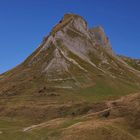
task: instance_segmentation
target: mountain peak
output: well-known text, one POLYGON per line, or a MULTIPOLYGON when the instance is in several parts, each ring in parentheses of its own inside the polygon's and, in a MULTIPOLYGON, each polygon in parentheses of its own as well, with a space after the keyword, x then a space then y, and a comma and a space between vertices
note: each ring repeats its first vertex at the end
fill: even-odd
POLYGON ((96 38, 97 41, 104 46, 108 45, 109 41, 108 37, 106 35, 102 26, 97 26, 93 27, 91 30, 90 28, 90 32, 94 34, 96 38))
POLYGON ((105 75, 108 77, 113 78, 118 77, 122 78, 122 77, 127 79, 128 76, 124 73, 124 69, 128 69, 128 73, 135 73, 134 69, 129 67, 124 61, 118 58, 112 50, 109 40, 105 33, 103 28, 100 26, 95 27, 91 29, 88 29, 86 21, 80 16, 73 14, 65 14, 58 24, 53 28, 50 34, 43 42, 35 53, 29 57, 26 61, 31 70, 34 66, 42 75, 46 75, 44 77, 48 84, 52 84, 52 81, 58 82, 59 80, 58 86, 64 88, 62 87, 69 86, 70 88, 77 87, 82 87, 83 84, 88 85, 91 81, 94 83, 93 79, 91 78, 93 73, 96 75, 105 75), (65 82, 69 82, 66 84, 65 82), (120 67, 121 64, 121 69, 120 67), (85 81, 83 82, 80 81, 85 81))
POLYGON ((66 13, 68 14, 65 14, 61 20, 60 19, 59 23, 54 26, 51 32, 52 36, 53 35, 59 31, 61 30, 68 25, 73 26, 73 28, 77 28, 76 29, 81 31, 82 30, 84 29, 87 30, 87 23, 81 16, 74 14, 70 13, 66 13))

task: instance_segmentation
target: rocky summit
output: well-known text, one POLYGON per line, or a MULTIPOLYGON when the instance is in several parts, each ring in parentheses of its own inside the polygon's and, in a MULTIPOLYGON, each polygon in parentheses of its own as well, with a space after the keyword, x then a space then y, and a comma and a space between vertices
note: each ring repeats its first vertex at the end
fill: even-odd
POLYGON ((59 140, 72 140, 89 140, 93 139, 98 140, 136 140, 140 139, 140 125, 139 127, 140 110, 138 105, 140 102, 139 98, 140 84, 140 61, 115 54, 112 49, 111 44, 102 27, 99 26, 89 29, 87 23, 81 16, 73 14, 66 14, 43 40, 39 47, 21 64, 9 71, 0 75, 0 123, 4 124, 0 129, 0 139, 4 140, 8 140, 8 137, 12 136, 14 140, 23 140, 27 139, 32 140, 59 140))

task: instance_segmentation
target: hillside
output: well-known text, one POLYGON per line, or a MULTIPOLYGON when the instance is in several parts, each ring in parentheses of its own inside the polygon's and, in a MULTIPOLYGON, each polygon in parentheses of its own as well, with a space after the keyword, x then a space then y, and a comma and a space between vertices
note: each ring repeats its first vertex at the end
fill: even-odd
POLYGON ((139 62, 134 62, 133 60, 118 56, 112 50, 111 44, 102 27, 99 26, 89 29, 86 21, 80 16, 73 14, 66 14, 44 39, 38 49, 34 52, 21 64, 9 71, 0 75, 0 138, 2 140, 7 140, 13 138, 13 140, 31 139, 38 140, 45 139, 53 140, 57 139, 66 140, 77 139, 88 140, 92 139, 115 140, 135 140, 140 138, 139 131, 140 128, 139 123, 139 103, 140 79, 139 62), (79 137, 75 135, 79 133, 79 137), (130 121, 134 124, 129 124, 130 121))
POLYGON ((139 59, 135 59, 128 57, 123 56, 119 56, 122 60, 123 58, 123 62, 124 61, 129 65, 135 69, 140 71, 140 60, 139 59))

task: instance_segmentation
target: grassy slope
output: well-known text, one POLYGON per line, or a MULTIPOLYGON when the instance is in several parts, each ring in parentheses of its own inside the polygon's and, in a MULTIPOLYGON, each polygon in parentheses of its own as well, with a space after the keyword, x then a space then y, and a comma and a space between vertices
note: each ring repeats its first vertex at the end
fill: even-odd
POLYGON ((27 127, 25 123, 16 121, 14 123, 13 119, 12 122, 8 121, 1 120, 1 129, 3 132, 3 134, 0 134, 0 139, 3 140, 9 140, 7 139, 14 140, 27 140, 25 139, 32 140, 70 140, 72 139, 77 140, 81 139, 82 140, 92 140, 90 139, 99 140, 109 140, 107 139, 114 140, 137 140, 140 138, 138 134, 137 136, 136 133, 139 134, 140 131, 136 130, 131 130, 132 134, 129 132, 130 130, 128 125, 123 126, 123 125, 118 124, 118 122, 123 124, 123 120, 122 123, 120 119, 116 120, 110 119, 105 120, 101 118, 84 118, 80 117, 78 118, 69 118, 61 120, 57 120, 47 126, 47 122, 45 127, 45 125, 32 130, 27 132, 22 132, 23 128, 27 127), (134 133, 136 137, 133 136, 134 133))
MULTIPOLYGON (((52 127, 53 128, 43 128, 31 131, 32 132, 22 132, 23 128, 45 121, 45 118, 41 116, 40 115, 43 111, 47 118, 48 112, 50 115, 54 113, 44 111, 44 108, 41 112, 41 108, 42 104, 45 107, 47 100, 52 104, 52 102, 50 102, 50 99, 53 101, 57 99, 59 99, 57 101, 64 99, 65 103, 64 104, 68 101, 73 100, 72 104, 75 104, 77 99, 85 101, 89 103, 90 102, 98 102, 107 98, 110 96, 111 99, 113 97, 105 86, 105 89, 101 91, 103 92, 99 97, 100 90, 99 86, 95 89, 96 88, 88 88, 82 91, 81 90, 81 94, 75 94, 77 95, 71 94, 65 97, 65 93, 59 100, 60 97, 55 97, 49 99, 47 98, 45 99, 41 97, 39 102, 33 101, 35 102, 30 103, 30 101, 26 100, 24 101, 22 98, 22 102, 19 103, 22 104, 26 104, 27 106, 31 112, 30 116, 23 115, 27 113, 27 110, 23 111, 20 116, 18 119, 18 117, 14 117, 14 120, 12 116, 15 116, 14 114, 9 118, 0 118, 0 131, 4 132, 0 135, 0 139, 3 140, 10 140, 8 139, 15 140, 27 140, 25 139, 32 140, 45 140, 50 139, 50 140, 54 139, 58 140, 59 136, 60 138, 64 137, 64 139, 69 140, 67 137, 68 134, 71 135, 72 131, 71 129, 67 132, 63 134, 63 129, 68 127, 78 122, 88 121, 88 118, 84 120, 79 119, 75 118, 71 119, 71 114, 74 112, 78 112, 79 108, 79 105, 77 106, 72 107, 70 102, 70 108, 66 109, 63 110, 64 114, 62 112, 60 116, 57 117, 61 117, 61 116, 65 117, 66 121, 56 128, 52 127), (35 108, 38 106, 39 111, 33 112, 33 108, 35 108), (105 92, 106 89, 109 92, 105 92), (95 92, 93 94, 93 91, 97 91, 95 92), (34 114, 38 114, 37 116, 34 114), (40 107, 39 104, 41 104, 41 105, 40 107), (28 107, 29 105, 31 108, 28 107), (96 101, 95 99, 96 96, 96 101)), ((129 126, 125 126, 126 128, 123 128, 122 124, 116 128, 116 124, 109 124, 106 126, 101 126, 95 130, 93 128, 94 133, 93 133, 88 131, 90 130, 91 131, 88 127, 84 130, 86 135, 86 139, 83 139, 80 136, 80 139, 85 140, 90 140, 94 138, 95 140, 99 140, 104 138, 104 140, 107 140, 109 136, 110 138, 111 136, 110 140, 115 140, 114 137, 118 140, 136 140, 129 132, 129 130, 124 130, 129 126), (93 134, 95 133, 97 134, 96 136, 93 134)), ((140 137, 139 135, 140 131, 136 131, 132 129, 131 131, 130 129, 131 134, 133 132, 134 136, 140 137)), ((83 134, 84 132, 78 132, 78 135, 83 137, 84 138, 83 134)), ((86 104, 80 108, 84 110, 86 106, 86 104)), ((85 125, 89 124, 93 121, 89 122, 85 122, 85 125)), ((12 100, 12 102, 8 104, 13 104, 11 107, 14 106, 14 105, 12 100)), ((54 114, 59 110, 61 109, 56 109, 54 114)), ((93 105, 89 104, 89 109, 93 105)), ((18 103, 16 103, 16 106, 19 106, 18 103)), ((60 102, 59 102, 55 105, 60 104, 60 102)), ((87 112, 85 109, 85 114, 87 112)), ((73 135, 77 135, 77 133, 75 134, 73 135)), ((79 138, 75 139, 78 140, 79 138)), ((113 93, 113 88, 112 91, 113 93)), ((121 95, 120 93, 119 96, 121 95)))

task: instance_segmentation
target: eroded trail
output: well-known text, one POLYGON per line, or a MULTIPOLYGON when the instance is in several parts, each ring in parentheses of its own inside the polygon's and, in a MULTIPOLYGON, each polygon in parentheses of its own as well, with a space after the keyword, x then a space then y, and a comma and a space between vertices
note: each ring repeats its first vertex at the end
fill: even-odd
POLYGON ((58 127, 60 125, 65 121, 68 119, 65 118, 59 118, 55 119, 42 123, 36 125, 32 125, 23 129, 23 132, 31 131, 35 129, 47 127, 50 128, 58 127))

